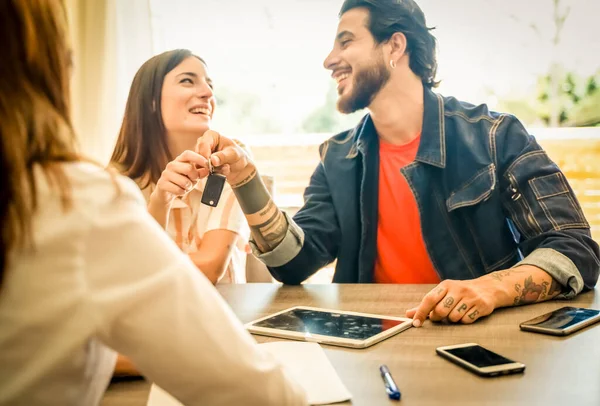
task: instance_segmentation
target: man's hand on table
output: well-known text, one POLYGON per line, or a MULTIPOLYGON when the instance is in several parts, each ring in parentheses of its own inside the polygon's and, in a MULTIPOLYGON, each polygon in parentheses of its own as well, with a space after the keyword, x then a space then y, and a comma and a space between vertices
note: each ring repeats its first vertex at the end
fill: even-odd
POLYGON ((493 312, 497 306, 498 287, 492 283, 479 279, 463 281, 451 280, 445 280, 424 296, 418 307, 407 310, 406 315, 414 319, 413 324, 416 328, 421 326, 428 316, 432 321, 439 321, 446 319, 452 322, 472 323, 481 317, 486 316, 493 312))
POLYGON ((413 318, 413 326, 418 327, 422 326, 427 316, 433 321, 447 320, 451 322, 469 324, 492 313, 496 309, 501 307, 522 305, 551 299, 561 292, 561 286, 551 276, 541 269, 534 266, 524 265, 517 267, 491 273, 472 280, 445 280, 425 295, 421 302, 417 307, 407 310, 406 316, 413 318))

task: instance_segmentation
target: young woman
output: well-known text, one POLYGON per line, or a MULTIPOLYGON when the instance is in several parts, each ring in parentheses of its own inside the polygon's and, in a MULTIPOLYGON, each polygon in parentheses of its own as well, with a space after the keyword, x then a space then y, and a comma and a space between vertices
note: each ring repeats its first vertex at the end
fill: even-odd
MULTIPOLYGON (((64 5, 58 0, 6 0, 0 2, 0 61, 0 222, 3 228, 0 237, 0 405, 98 405, 112 373, 117 351, 129 356, 143 373, 186 405, 288 405, 305 404, 304 394, 271 356, 258 347, 213 287, 148 214, 138 187, 130 180, 83 161, 75 152, 69 107, 70 50, 66 30, 64 5)), ((193 155, 190 160, 201 166, 205 161, 193 155)))
POLYGON ((218 204, 215 208, 202 204, 200 199, 207 179, 199 181, 195 163, 190 154, 199 138, 209 129, 215 109, 213 86, 204 61, 187 50, 178 49, 166 52, 156 56, 144 63, 137 73, 132 83, 120 132, 110 163, 136 182, 142 190, 148 204, 148 211, 171 236, 180 248, 213 283, 241 283, 246 281, 245 272, 246 247, 249 234, 247 223, 230 187, 226 184, 218 204))

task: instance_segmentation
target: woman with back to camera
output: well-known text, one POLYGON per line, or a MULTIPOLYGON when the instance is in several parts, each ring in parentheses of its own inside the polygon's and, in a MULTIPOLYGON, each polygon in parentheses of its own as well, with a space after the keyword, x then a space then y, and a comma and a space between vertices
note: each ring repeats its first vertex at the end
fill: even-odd
MULTIPOLYGON (((157 225, 145 209, 143 198, 134 182, 86 161, 77 154, 70 116, 69 81, 71 64, 64 3, 58 0, 7 0, 0 2, 0 37, 4 39, 0 54, 0 221, 3 226, 0 245, 0 405, 99 405, 113 370, 117 351, 129 356, 146 376, 187 405, 284 405, 307 404, 301 388, 287 376, 281 366, 255 343, 208 280, 157 225)), ((206 172, 205 160, 196 155, 189 158, 206 172)))
POLYGON ((212 83, 204 60, 185 49, 177 49, 154 56, 143 64, 135 75, 127 101, 123 122, 110 163, 123 174, 134 180, 143 192, 150 213, 204 274, 214 283, 242 283, 246 281, 246 248, 250 229, 230 187, 226 182, 217 206, 213 207, 200 203, 206 180, 199 180, 190 154, 194 149, 197 139, 209 129, 216 106, 212 83))

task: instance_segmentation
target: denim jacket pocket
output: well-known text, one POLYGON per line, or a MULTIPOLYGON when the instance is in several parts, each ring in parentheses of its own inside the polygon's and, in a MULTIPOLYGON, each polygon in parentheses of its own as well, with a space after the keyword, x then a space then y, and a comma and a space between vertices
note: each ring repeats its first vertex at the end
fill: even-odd
POLYGON ((472 206, 487 200, 492 193, 496 185, 496 169, 493 163, 480 170, 470 179, 451 193, 446 202, 448 213, 462 207, 472 206))
POLYGON ((543 210, 545 216, 537 220, 543 230, 559 230, 571 228, 589 227, 581 208, 574 195, 570 189, 564 176, 560 171, 552 174, 530 179, 529 184, 532 189, 539 204, 543 210))

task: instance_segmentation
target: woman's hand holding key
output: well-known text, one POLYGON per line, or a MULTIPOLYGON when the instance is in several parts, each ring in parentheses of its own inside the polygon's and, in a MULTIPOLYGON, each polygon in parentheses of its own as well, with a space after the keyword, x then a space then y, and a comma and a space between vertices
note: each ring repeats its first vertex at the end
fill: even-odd
POLYGON ((151 200, 159 202, 165 205, 169 205, 176 197, 185 195, 188 192, 195 186, 198 180, 205 176, 208 172, 208 163, 206 158, 193 151, 186 150, 172 161, 167 164, 158 181, 156 187, 151 196, 151 200))
MULTIPOLYGON (((214 168, 214 173, 226 176, 227 182, 234 188, 242 185, 246 179, 254 177, 256 173, 255 166, 241 146, 234 141, 221 135, 216 131, 208 130, 203 136, 198 139, 196 146, 196 152, 209 160, 214 168)), ((201 177, 209 176, 208 169, 200 171, 201 177)))

